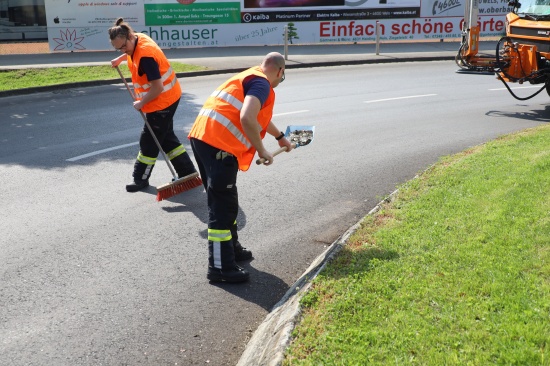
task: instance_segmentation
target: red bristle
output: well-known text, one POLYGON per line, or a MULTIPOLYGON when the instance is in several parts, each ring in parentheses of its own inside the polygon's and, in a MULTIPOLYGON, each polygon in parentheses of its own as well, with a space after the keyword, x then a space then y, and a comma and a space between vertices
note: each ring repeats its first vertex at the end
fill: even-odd
POLYGON ((202 182, 201 178, 197 175, 188 180, 178 181, 168 184, 158 188, 157 195, 157 201, 161 201, 163 200, 197 187, 202 186, 202 182))

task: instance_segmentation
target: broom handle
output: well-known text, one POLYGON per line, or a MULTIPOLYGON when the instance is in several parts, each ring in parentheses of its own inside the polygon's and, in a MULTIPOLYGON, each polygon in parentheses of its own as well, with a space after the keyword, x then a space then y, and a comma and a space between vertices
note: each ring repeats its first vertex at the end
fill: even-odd
MULTIPOLYGON (((140 109, 139 112, 144 120, 145 124, 153 138, 159 150, 162 154, 175 180, 178 178, 178 177, 174 169, 170 163, 168 158, 166 154, 162 148, 155 134, 147 120, 145 114, 140 109)), ((124 83, 130 95, 135 102, 135 98, 136 99, 134 94, 130 88, 125 78, 117 65, 116 67, 115 67, 124 83)))
MULTIPOLYGON (((285 146, 283 147, 281 147, 272 153, 273 156, 275 156, 281 153, 286 151, 287 149, 287 147, 285 146)), ((258 165, 262 164, 267 160, 263 158, 260 158, 256 160, 256 164, 258 165)), ((292 143, 294 149, 296 146, 296 144, 294 143, 292 143)))

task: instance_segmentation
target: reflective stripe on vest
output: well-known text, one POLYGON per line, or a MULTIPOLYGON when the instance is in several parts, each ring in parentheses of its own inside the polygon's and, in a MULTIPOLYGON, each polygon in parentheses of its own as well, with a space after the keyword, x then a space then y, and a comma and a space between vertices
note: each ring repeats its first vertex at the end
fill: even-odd
POLYGON ((163 90, 160 95, 143 106, 141 110, 145 113, 149 113, 167 109, 171 105, 178 101, 181 97, 181 88, 176 75, 171 66, 168 60, 158 45, 148 36, 141 33, 137 33, 138 38, 133 55, 127 57, 128 66, 132 75, 132 82, 134 86, 134 91, 137 99, 140 100, 151 90, 151 84, 147 79, 147 74, 140 75, 138 70, 140 62, 143 57, 149 57, 154 59, 158 66, 162 84, 163 84, 163 90))
POLYGON ((218 98, 218 99, 226 101, 240 111, 241 110, 243 106, 243 102, 242 102, 235 97, 228 93, 223 90, 215 90, 211 95, 211 97, 218 98))
MULTIPOLYGON (((219 87, 208 97, 197 117, 187 137, 196 138, 210 145, 233 155, 237 158, 239 169, 244 171, 248 170, 255 154, 256 150, 247 138, 240 120, 240 115, 244 102, 244 89, 242 83, 248 76, 256 76, 268 79, 259 67, 253 67, 238 74, 228 80, 219 87)), ((275 98, 275 93, 270 87, 270 94, 261 108, 257 116, 258 128, 261 139, 265 136, 267 127, 271 120, 275 98)))
POLYGON ((210 118, 224 126, 227 130, 231 132, 232 135, 248 149, 252 147, 251 143, 248 140, 240 130, 227 118, 220 113, 210 109, 201 109, 198 116, 204 116, 210 118))
MULTIPOLYGON (((161 81, 164 87, 162 93, 166 93, 167 91, 171 90, 174 85, 178 82, 177 78, 171 67, 167 70, 168 71, 161 76, 161 81), (173 74, 175 76, 168 84, 164 84, 166 80, 168 80, 173 74)), ((137 83, 133 83, 136 93, 136 97, 142 100, 151 88, 151 84, 147 83, 143 85, 137 83), (144 90, 141 92, 137 92, 139 89, 144 90)))

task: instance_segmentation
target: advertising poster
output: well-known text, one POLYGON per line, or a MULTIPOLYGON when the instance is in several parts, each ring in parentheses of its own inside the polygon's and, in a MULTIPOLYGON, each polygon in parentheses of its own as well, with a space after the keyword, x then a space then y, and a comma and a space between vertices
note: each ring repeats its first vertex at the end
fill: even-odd
MULTIPOLYGON (((288 43, 293 44, 303 44, 341 42, 370 42, 376 40, 376 25, 378 21, 381 41, 401 41, 452 38, 460 38, 464 12, 464 0, 231 0, 134 0, 130 1, 66 0, 46 0, 49 45, 52 52, 63 52, 105 50, 111 49, 107 31, 118 17, 123 17, 136 31, 148 34, 163 48, 280 45, 284 44, 284 29, 288 29, 288 43)), ((482 37, 503 35, 505 14, 511 10, 508 6, 508 0, 479 0, 479 20, 482 37)))
POLYGON ((404 18, 411 18, 420 16, 420 0, 386 1, 375 1, 317 0, 244 0, 244 10, 242 16, 243 23, 268 22, 327 21, 377 19, 404 18))
MULTIPOLYGON (((422 8, 421 17, 464 17, 464 0, 422 0, 422 8)), ((483 16, 504 15, 512 10, 508 5, 509 0, 478 0, 479 6, 479 15, 483 16)))
POLYGON ((149 26, 172 25, 211 24, 240 24, 241 1, 223 1, 201 0, 197 1, 191 0, 182 0, 169 2, 165 0, 144 0, 145 25, 149 26))
POLYGON ((144 23, 143 0, 131 1, 125 0, 121 1, 107 0, 46 0, 46 14, 50 51, 55 52, 105 50, 110 47, 107 29, 112 26, 118 17, 122 17, 133 27, 144 23))

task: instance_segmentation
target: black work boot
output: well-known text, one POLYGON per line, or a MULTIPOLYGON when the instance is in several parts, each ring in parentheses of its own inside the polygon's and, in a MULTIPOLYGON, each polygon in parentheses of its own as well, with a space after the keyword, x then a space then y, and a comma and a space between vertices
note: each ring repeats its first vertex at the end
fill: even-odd
POLYGON ((243 268, 235 264, 235 267, 228 270, 224 270, 212 267, 208 267, 207 279, 213 282, 224 282, 235 283, 247 281, 249 278, 249 273, 243 268))
POLYGON ((136 192, 141 190, 149 186, 149 178, 154 167, 154 163, 149 165, 143 163, 138 160, 135 161, 134 168, 133 176, 134 180, 133 183, 126 185, 127 192, 136 192))
POLYGON ((237 221, 235 221, 230 230, 231 232, 233 244, 235 259, 237 262, 249 260, 253 258, 252 252, 243 247, 240 243, 238 239, 238 230, 237 221))
POLYGON ((238 240, 234 240, 234 245, 235 261, 239 262, 240 261, 244 261, 249 260, 253 258, 252 252, 244 247, 242 247, 242 246, 238 240))
POLYGON ((126 188, 127 192, 136 192, 141 190, 149 186, 149 181, 147 180, 142 180, 134 178, 134 182, 127 185, 126 184, 126 188))
POLYGON ((207 275, 207 279, 214 282, 229 282, 234 283, 247 281, 249 278, 249 272, 235 263, 234 251, 232 241, 227 241, 216 242, 209 241, 209 263, 207 275))

